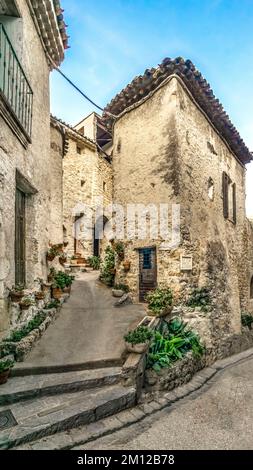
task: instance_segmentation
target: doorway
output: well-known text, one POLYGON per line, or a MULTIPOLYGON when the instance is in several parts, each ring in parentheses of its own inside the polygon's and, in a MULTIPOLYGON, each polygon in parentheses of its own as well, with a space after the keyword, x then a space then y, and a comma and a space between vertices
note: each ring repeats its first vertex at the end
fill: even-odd
POLYGON ((20 190, 16 187, 15 210, 15 284, 24 284, 25 286, 26 280, 26 225, 26 198, 25 193, 20 190))
POLYGON ((157 271, 156 252, 156 248, 144 248, 139 250, 139 301, 145 301, 145 297, 148 292, 153 289, 157 286, 157 271))

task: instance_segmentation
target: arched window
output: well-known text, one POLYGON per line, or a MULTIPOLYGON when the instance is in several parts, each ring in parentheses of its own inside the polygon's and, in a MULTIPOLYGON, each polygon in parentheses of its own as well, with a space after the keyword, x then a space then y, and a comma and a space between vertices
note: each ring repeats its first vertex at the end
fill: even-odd
POLYGON ((250 298, 253 299, 253 276, 251 277, 250 288, 250 298))

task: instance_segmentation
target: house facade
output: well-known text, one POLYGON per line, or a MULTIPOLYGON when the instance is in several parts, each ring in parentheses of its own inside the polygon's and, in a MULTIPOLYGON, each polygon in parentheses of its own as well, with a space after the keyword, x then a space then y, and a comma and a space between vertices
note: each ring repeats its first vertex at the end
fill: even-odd
POLYGON ((176 300, 183 303, 193 288, 206 286, 211 290, 213 305, 212 313, 208 320, 208 327, 216 336, 237 333, 241 331, 241 311, 253 312, 252 249, 252 227, 245 214, 245 165, 252 160, 252 156, 206 81, 191 62, 180 58, 173 60, 167 59, 156 69, 146 70, 143 76, 139 76, 111 101, 104 113, 104 123, 113 134, 113 202, 124 207, 125 215, 130 205, 143 206, 147 222, 157 217, 159 227, 164 221, 163 207, 167 204, 168 218, 171 228, 173 218, 180 212, 180 230, 174 220, 174 238, 167 239, 163 233, 148 232, 139 238, 137 229, 129 235, 128 224, 126 220, 124 238, 125 256, 130 262, 130 268, 126 273, 121 264, 117 268, 117 281, 128 284, 136 300, 143 300, 147 291, 157 286, 169 286, 173 289, 176 300), (110 114, 117 116, 114 120, 110 114))
POLYGON ((50 153, 50 112, 49 75, 53 64, 60 65, 64 58, 64 50, 67 46, 67 35, 59 0, 50 1, 0 0, 0 45, 1 49, 0 60, 0 332, 5 331, 9 324, 8 304, 7 300, 9 289, 15 284, 24 284, 31 289, 36 278, 46 278, 47 272, 46 253, 50 243, 62 243, 62 196, 61 192, 62 182, 62 140, 60 140, 58 152, 50 153))
MULTIPOLYGON (((99 208, 103 208, 112 204, 112 176, 111 153, 112 145, 108 136, 108 132, 99 124, 101 119, 95 112, 83 119, 77 126, 72 128, 60 121, 58 121, 65 133, 68 147, 63 162, 63 212, 64 240, 67 245, 68 256, 72 257, 76 255, 86 259, 92 256, 97 256, 101 255, 105 242, 102 237, 96 236, 96 221, 99 226, 99 208)), ((102 221, 102 229, 105 222, 106 221, 102 221)))

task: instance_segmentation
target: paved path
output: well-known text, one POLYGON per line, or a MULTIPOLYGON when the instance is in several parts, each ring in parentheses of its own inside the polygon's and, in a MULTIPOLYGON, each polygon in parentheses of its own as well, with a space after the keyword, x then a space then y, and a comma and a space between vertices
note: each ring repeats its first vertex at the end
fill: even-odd
POLYGON ((130 325, 135 326, 145 314, 145 310, 143 304, 132 305, 116 308, 113 305, 116 299, 112 297, 111 290, 98 281, 98 271, 89 273, 80 273, 73 284, 71 296, 63 306, 60 314, 55 323, 50 326, 41 339, 27 357, 25 362, 19 364, 19 367, 61 365, 72 364, 111 359, 119 359, 124 351, 123 336, 130 325))
POLYGON ((84 444, 83 448, 100 450, 111 449, 123 450, 127 449, 134 450, 147 449, 160 450, 225 449, 223 450, 253 449, 253 359, 251 358, 224 370, 211 379, 211 384, 202 388, 199 392, 195 392, 190 396, 159 412, 152 415, 141 422, 93 442, 84 444))

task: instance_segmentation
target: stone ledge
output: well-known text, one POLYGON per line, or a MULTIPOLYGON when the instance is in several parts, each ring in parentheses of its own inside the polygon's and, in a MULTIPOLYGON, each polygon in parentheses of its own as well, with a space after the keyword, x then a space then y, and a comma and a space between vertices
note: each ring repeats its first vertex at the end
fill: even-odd
POLYGON ((62 305, 67 299, 69 296, 69 294, 65 294, 60 301, 59 307, 47 310, 42 308, 41 312, 46 312, 47 315, 44 321, 36 328, 18 342, 5 341, 0 344, 0 352, 3 352, 7 350, 14 355, 16 362, 23 362, 26 356, 31 350, 35 342, 40 339, 43 334, 49 326, 56 318, 59 312, 62 305))

